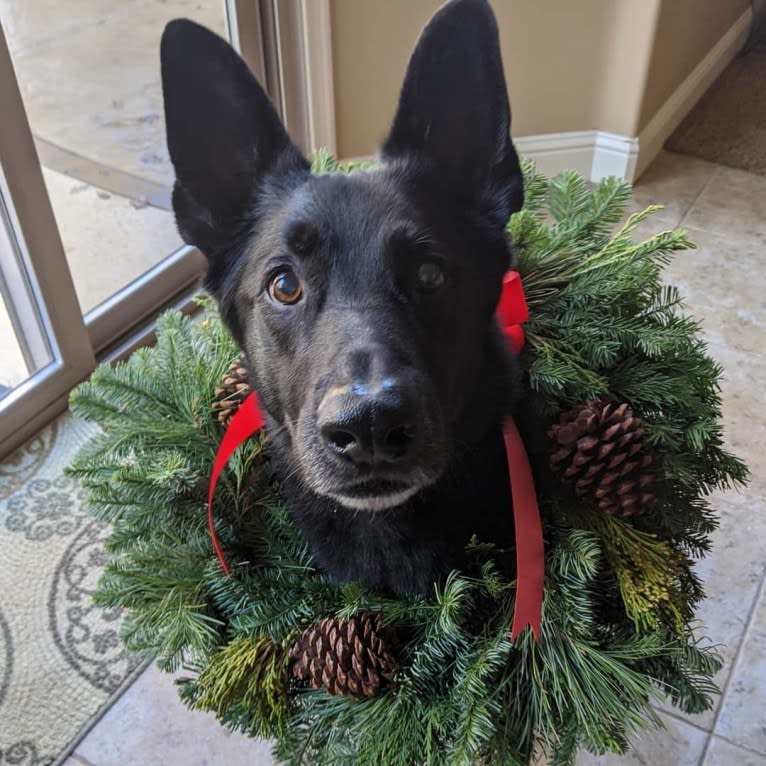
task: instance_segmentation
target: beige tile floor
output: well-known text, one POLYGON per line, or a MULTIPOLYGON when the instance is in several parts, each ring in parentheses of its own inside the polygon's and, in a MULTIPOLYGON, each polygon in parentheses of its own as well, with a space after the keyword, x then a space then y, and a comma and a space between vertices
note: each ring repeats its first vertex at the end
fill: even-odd
MULTIPOLYGON (((699 615, 705 633, 721 643, 726 664, 717 680, 723 690, 722 699, 711 713, 690 717, 669 709, 660 711, 666 729, 645 734, 633 743, 634 750, 623 758, 581 755, 577 766, 615 766, 622 764, 657 766, 766 766, 766 544, 766 404, 764 393, 766 366, 763 344, 766 321, 766 277, 763 270, 766 251, 766 179, 683 156, 663 153, 636 186, 634 207, 663 202, 667 207, 645 226, 643 233, 679 226, 687 228, 699 249, 679 255, 668 269, 668 278, 684 290, 689 308, 702 319, 711 352, 725 366, 723 388, 727 443, 749 462, 754 477, 751 486, 742 494, 727 493, 720 501, 722 521, 713 554, 700 566, 710 594, 699 615)), ((80 743, 66 766, 177 766, 272 765, 267 745, 222 730, 212 717, 186 710, 176 698, 171 679, 150 666, 80 743)))

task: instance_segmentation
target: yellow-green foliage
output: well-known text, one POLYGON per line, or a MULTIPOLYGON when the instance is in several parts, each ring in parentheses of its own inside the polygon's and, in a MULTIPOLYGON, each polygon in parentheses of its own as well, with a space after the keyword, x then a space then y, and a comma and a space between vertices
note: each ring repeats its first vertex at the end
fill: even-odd
POLYGON ((265 636, 255 638, 242 637, 234 640, 210 656, 207 666, 198 675, 192 705, 195 709, 214 712, 220 717, 226 717, 235 708, 240 708, 255 720, 267 722, 270 731, 280 732, 284 727, 289 698, 288 650, 265 636))
POLYGON ((628 615, 638 630, 648 632, 664 626, 683 634, 692 614, 679 579, 684 567, 690 565, 688 559, 654 534, 640 531, 627 522, 617 518, 590 511, 583 515, 582 526, 597 533, 604 543, 603 548, 607 560, 618 581, 623 603, 628 615))

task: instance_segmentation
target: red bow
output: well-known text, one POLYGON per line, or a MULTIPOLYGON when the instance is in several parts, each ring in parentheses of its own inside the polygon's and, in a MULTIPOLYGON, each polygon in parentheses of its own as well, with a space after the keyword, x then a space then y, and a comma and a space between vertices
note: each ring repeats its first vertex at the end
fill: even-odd
POLYGON ((521 326, 530 317, 519 273, 515 271, 507 271, 503 279, 501 295, 495 313, 499 324, 514 351, 518 354, 524 346, 524 332, 521 326))
MULTIPOLYGON (((539 642, 543 593, 544 569, 544 552, 541 523, 534 484, 528 457, 516 425, 510 417, 502 424, 510 478, 516 536, 517 568, 516 601, 510 639, 514 640, 529 625, 535 637, 539 642)), ((215 552, 227 577, 230 577, 230 571, 215 530, 212 501, 220 474, 233 453, 240 445, 263 427, 264 417, 254 391, 245 400, 231 419, 217 452, 208 490, 208 524, 215 552)), ((510 270, 504 277, 501 296, 496 311, 497 321, 516 354, 523 348, 524 334, 521 324, 529 317, 519 273, 510 270)))

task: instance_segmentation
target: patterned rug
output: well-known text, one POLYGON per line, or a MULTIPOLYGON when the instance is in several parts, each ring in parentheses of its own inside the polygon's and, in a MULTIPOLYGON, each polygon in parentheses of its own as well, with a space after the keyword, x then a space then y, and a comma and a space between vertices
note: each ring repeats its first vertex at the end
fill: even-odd
POLYGON ((126 654, 118 639, 119 612, 96 609, 90 596, 107 559, 103 544, 107 526, 90 518, 85 511, 83 490, 62 472, 77 450, 94 433, 93 425, 76 421, 67 412, 0 465, 0 766, 40 766, 55 763, 110 703, 138 668, 141 659, 126 654))

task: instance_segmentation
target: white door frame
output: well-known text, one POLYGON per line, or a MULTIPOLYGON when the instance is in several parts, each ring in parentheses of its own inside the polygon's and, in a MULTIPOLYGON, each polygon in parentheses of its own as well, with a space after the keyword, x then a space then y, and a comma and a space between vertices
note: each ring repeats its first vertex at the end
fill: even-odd
POLYGON ((269 95, 294 142, 307 154, 324 147, 334 154, 336 148, 330 0, 226 0, 227 6, 235 11, 229 16, 240 20, 239 28, 248 30, 247 37, 230 26, 231 38, 269 95), (256 45, 250 37, 257 28, 259 37, 256 45))
POLYGON ((333 154, 337 153, 335 113, 334 78, 332 52, 332 32, 330 0, 300 0, 302 27, 302 35, 301 39, 304 51, 304 70, 306 82, 306 108, 308 116, 309 144, 312 151, 323 147, 333 154))

